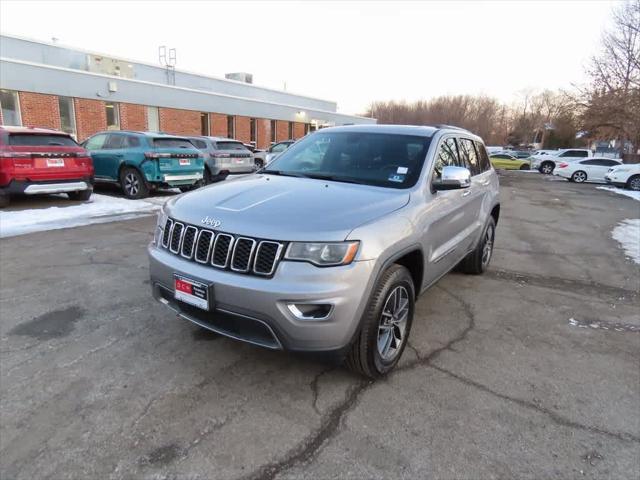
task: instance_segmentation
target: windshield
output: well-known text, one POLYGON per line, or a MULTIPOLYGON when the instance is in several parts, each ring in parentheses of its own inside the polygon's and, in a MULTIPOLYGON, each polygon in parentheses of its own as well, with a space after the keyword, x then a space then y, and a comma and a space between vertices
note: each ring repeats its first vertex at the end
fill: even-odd
POLYGON ((153 144, 154 148, 187 148, 191 149, 196 147, 189 141, 185 139, 177 138, 153 138, 153 144))
POLYGON ((216 146, 218 150, 247 150, 247 148, 240 142, 216 142, 216 146))
POLYGON ((53 135, 31 134, 10 134, 8 144, 16 146, 62 146, 77 147, 78 145, 71 137, 64 135, 53 135))
POLYGON ((416 183, 422 168, 431 138, 405 135, 351 132, 327 132, 313 134, 301 140, 289 148, 270 164, 262 173, 281 175, 298 176, 350 183, 357 183, 402 189, 411 187, 416 183))

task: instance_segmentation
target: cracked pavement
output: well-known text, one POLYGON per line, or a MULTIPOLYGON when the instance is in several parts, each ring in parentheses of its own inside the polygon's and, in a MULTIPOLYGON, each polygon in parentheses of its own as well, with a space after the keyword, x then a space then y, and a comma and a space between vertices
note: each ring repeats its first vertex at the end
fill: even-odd
POLYGON ((15 479, 48 478, 251 479, 314 478, 640 478, 640 272, 611 237, 611 230, 620 220, 640 217, 640 203, 590 186, 550 181, 542 176, 515 172, 501 176, 502 215, 497 229, 496 248, 490 272, 479 277, 450 273, 418 300, 410 341, 398 369, 382 381, 370 382, 333 365, 322 364, 303 356, 274 352, 229 340, 180 320, 150 298, 145 248, 156 219, 152 217, 0 239, 0 477, 15 479), (579 328, 590 325, 624 325, 625 329, 579 328))

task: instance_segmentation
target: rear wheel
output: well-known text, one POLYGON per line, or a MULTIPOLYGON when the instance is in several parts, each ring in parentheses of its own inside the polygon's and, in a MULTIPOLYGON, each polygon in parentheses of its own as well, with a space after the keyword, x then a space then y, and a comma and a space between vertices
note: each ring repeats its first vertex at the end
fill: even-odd
POLYGON ((640 191, 640 175, 635 175, 631 177, 630 177, 627 182, 627 188, 634 191, 640 191))
POLYGON ((496 225, 493 217, 490 217, 486 225, 481 238, 476 247, 472 252, 465 257, 459 265, 459 270, 464 273, 476 275, 482 274, 487 269, 492 257, 495 237, 495 229, 496 225))
POLYGON ((68 192, 67 194, 70 200, 77 201, 85 201, 89 200, 92 194, 93 190, 94 189, 88 189, 84 190, 71 192, 68 192))
POLYGON ((138 170, 128 167, 121 170, 120 181, 121 187, 126 197, 130 199, 139 199, 148 197, 149 190, 144 179, 138 170))
POLYGON ((541 166, 540 167, 540 172, 547 175, 552 173, 555 167, 554 162, 550 162, 546 161, 548 162, 543 162, 541 166))
POLYGON ((257 169, 259 169, 263 167, 263 160, 261 159, 255 159, 254 162, 257 169))
POLYGON ((415 291, 412 278, 408 270, 403 266, 395 264, 386 270, 378 280, 361 321, 361 328, 352 346, 346 360, 347 367, 355 372, 371 378, 377 378, 383 376, 394 368, 398 362, 406 345, 411 328, 415 305, 415 291))
POLYGON ((586 172, 582 171, 577 171, 573 173, 571 177, 571 181, 578 183, 582 183, 586 181, 587 180, 587 176, 586 172))

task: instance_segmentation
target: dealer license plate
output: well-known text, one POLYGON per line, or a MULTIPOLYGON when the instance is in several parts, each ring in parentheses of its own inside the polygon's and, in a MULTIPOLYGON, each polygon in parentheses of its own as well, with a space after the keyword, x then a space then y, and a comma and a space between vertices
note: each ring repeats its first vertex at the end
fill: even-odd
POLYGON ((179 164, 182 166, 190 165, 190 159, 186 158, 184 159, 179 159, 179 164))
POLYGON ((176 299, 207 311, 209 310, 209 294, 207 285, 177 274, 174 274, 174 295, 176 299))
POLYGON ((47 167, 63 167, 65 166, 64 159, 60 158, 50 158, 46 160, 46 163, 47 167))

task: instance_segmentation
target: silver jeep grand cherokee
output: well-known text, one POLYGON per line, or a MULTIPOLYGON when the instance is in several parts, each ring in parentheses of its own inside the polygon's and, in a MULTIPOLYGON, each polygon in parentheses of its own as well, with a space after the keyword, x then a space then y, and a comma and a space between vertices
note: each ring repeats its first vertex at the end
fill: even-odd
POLYGON ((221 334, 272 349, 325 352, 340 355, 351 369, 373 378, 384 375, 396 365, 404 349, 412 324, 416 297, 457 265, 466 273, 481 274, 491 259, 495 230, 500 211, 498 178, 489 161, 482 139, 467 131, 447 126, 425 127, 371 125, 327 128, 303 138, 257 174, 203 188, 170 200, 161 212, 153 241, 149 246, 151 284, 154 297, 191 322, 221 334))

